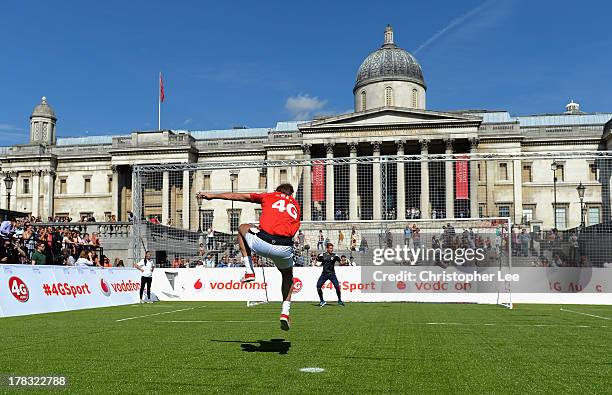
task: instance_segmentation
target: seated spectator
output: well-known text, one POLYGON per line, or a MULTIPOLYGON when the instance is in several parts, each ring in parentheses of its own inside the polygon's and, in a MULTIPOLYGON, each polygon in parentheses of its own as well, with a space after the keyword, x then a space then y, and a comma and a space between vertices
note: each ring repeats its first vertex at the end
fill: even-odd
POLYGON ((13 246, 10 240, 8 239, 4 239, 2 246, 2 248, 0 248, 0 263, 8 264, 12 263, 16 263, 13 246))
POLYGON ((205 267, 210 268, 214 267, 214 260, 211 254, 208 254, 205 259, 204 262, 205 267))
POLYGON ((87 251, 83 250, 80 254, 79 257, 75 263, 75 266, 93 266, 94 264, 90 259, 87 251))
POLYGON ((124 267, 124 263, 123 260, 119 260, 116 266, 117 267, 124 267))
POLYGON ((198 256, 205 256, 206 252, 206 250, 204 246, 204 243, 200 243, 199 245, 198 252, 198 256))
POLYGON ((175 257, 171 265, 172 268, 179 268, 181 263, 180 259, 179 259, 178 255, 175 255, 175 257))

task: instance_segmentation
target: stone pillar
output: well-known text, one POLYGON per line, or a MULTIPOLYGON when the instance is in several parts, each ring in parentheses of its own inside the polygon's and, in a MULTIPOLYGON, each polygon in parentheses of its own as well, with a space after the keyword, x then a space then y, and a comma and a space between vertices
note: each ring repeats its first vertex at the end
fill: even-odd
POLYGON ((357 144, 358 143, 354 142, 349 143, 350 157, 351 159, 349 167, 349 220, 358 220, 358 195, 357 172, 357 163, 355 158, 357 157, 357 144))
POLYGON ((376 157, 373 163, 372 168, 372 182, 373 204, 373 220, 382 220, 382 202, 381 173, 380 152, 381 142, 377 141, 372 143, 373 149, 373 156, 376 157))
MULTIPOLYGON (((399 220, 405 220, 406 216, 406 205, 405 182, 405 161, 399 160, 396 165, 397 167, 397 200, 396 209, 397 213, 396 218, 399 220)), ((404 156, 404 141, 396 141, 397 149, 397 156, 404 156)))
POLYGON ((518 159, 513 161, 513 175, 514 213, 513 224, 522 223, 523 208, 522 203, 522 161, 518 159))
MULTIPOLYGON (((470 201, 470 217, 475 218, 479 216, 478 207, 478 161, 474 160, 469 161, 470 171, 470 184, 469 182, 470 189, 469 193, 470 201)), ((470 154, 474 155, 477 153, 478 139, 476 138, 470 138, 470 154)), ((489 182, 491 182, 491 186, 493 185, 494 179, 489 180, 488 174, 487 176, 487 195, 489 192, 489 182)), ((487 162, 489 163, 493 163, 495 162, 487 162)), ((491 195, 492 193, 492 187, 491 189, 491 195)))
POLYGON ((171 218, 170 213, 170 176, 169 171, 163 171, 162 176, 162 202, 161 206, 162 208, 161 223, 164 225, 168 224, 168 220, 171 218))
POLYGON ((425 219, 429 219, 431 215, 430 199, 429 194, 429 169, 428 148, 429 140, 425 139, 420 141, 421 147, 421 187, 420 206, 421 218, 425 219))
POLYGON ((190 175, 190 170, 183 170, 183 180, 182 211, 183 225, 183 229, 190 229, 190 202, 191 198, 190 175))
POLYGON ((38 169, 32 170, 32 215, 36 217, 40 216, 41 212, 40 211, 40 177, 41 171, 38 169))
MULTIPOLYGON (((454 168, 453 170, 454 161, 445 161, 445 203, 446 218, 454 218, 454 168)), ((453 153, 453 139, 445 139, 445 154, 450 157, 453 153)))
POLYGON ((112 210, 111 214, 116 216, 116 219, 119 221, 121 217, 120 214, 120 195, 121 193, 119 187, 119 169, 117 165, 111 165, 112 175, 111 195, 112 203, 112 210))
POLYGON ((54 186, 55 170, 47 170, 44 172, 45 176, 45 181, 47 188, 47 194, 44 199, 45 201, 45 209, 44 211, 47 218, 43 218, 43 221, 46 221, 48 217, 54 217, 54 186))
MULTIPOLYGON (((335 212, 334 203, 334 167, 331 163, 326 165, 326 188, 325 192, 326 198, 326 221, 333 221, 335 212)), ((326 144, 326 157, 329 159, 333 158, 333 143, 328 143, 330 144, 326 144)))
MULTIPOLYGON (((304 221, 312 221, 312 167, 308 165, 305 166, 303 166, 303 193, 302 216, 304 221)), ((303 144, 303 148, 304 160, 311 160, 310 144, 303 144)))
POLYGON ((486 166, 486 215, 492 217, 497 217, 498 213, 496 210, 494 195, 494 187, 496 175, 496 167, 498 162, 494 160, 490 160, 481 162, 486 166))

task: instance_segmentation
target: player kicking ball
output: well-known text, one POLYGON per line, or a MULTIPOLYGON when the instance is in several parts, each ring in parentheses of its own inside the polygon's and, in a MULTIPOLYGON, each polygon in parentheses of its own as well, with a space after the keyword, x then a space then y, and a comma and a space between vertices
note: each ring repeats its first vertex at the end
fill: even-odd
POLYGON ((316 260, 320 262, 323 268, 322 273, 317 282, 317 290, 320 300, 319 306, 322 307, 327 304, 323 298, 322 288, 326 281, 331 281, 336 291, 338 301, 338 305, 343 306, 345 305, 341 298, 341 292, 338 280, 335 273, 335 263, 341 261, 340 257, 333 252, 335 246, 331 243, 327 243, 326 248, 326 252, 319 254, 316 260))
POLYGON ((261 204, 262 210, 259 227, 251 224, 240 224, 238 231, 238 241, 242 255, 242 260, 246 270, 241 282, 251 282, 255 280, 255 276, 251 254, 255 253, 259 256, 272 260, 282 275, 282 284, 281 288, 283 299, 280 321, 281 330, 290 330, 290 309, 291 293, 293 282, 293 238, 300 226, 300 206, 292 196, 294 190, 291 184, 284 183, 278 186, 274 192, 268 193, 207 193, 199 192, 197 196, 208 200, 217 199, 248 202, 261 204))

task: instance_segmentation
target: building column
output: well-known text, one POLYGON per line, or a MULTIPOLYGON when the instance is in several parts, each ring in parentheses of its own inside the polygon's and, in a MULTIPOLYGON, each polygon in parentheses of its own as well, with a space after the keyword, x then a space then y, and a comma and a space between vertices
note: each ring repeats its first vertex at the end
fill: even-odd
MULTIPOLYGON (((397 170, 397 197, 396 212, 397 210, 396 218, 399 220, 405 220, 406 216, 406 205, 405 182, 405 163, 403 160, 399 160, 396 162, 397 170)), ((396 141, 397 149, 397 156, 404 156, 404 141, 396 141)))
POLYGON ((358 143, 354 142, 349 143, 350 157, 351 158, 349 168, 349 220, 358 220, 358 195, 357 172, 357 162, 355 158, 357 157, 357 144, 358 143))
POLYGON ((163 225, 167 225, 170 218, 171 218, 170 213, 170 178, 169 171, 163 171, 162 176, 162 205, 161 203, 162 211, 161 222, 163 225))
POLYGON ((376 157, 373 163, 372 168, 372 179, 373 207, 373 220, 381 220, 382 216, 381 175, 380 150, 381 142, 377 141, 371 143, 373 147, 373 156, 376 157))
POLYGON ((40 216, 40 176, 41 172, 38 168, 32 171, 32 215, 36 217, 40 216))
POLYGON ((47 218, 42 219, 45 220, 49 217, 53 218, 54 214, 54 186, 55 170, 46 170, 44 173, 45 177, 45 181, 47 188, 47 193, 44 199, 45 203, 44 211, 47 218))
POLYGON ((429 140, 423 139, 425 140, 420 140, 421 148, 421 185, 420 206, 420 210, 421 218, 425 219, 429 219, 431 214, 430 200, 429 193, 429 169, 428 148, 429 140))
POLYGON ((182 200, 183 198, 182 207, 183 229, 190 229, 190 202, 191 198, 190 175, 190 170, 183 170, 183 191, 182 200))
POLYGON ((111 165, 112 175, 111 195, 112 197, 112 210, 111 215, 115 215, 118 222, 120 219, 120 200, 119 177, 119 170, 117 165, 111 165))
MULTIPOLYGON (((312 167, 309 165, 304 165, 303 168, 303 193, 302 216, 304 221, 312 221, 312 167)), ((305 160, 311 160, 310 144, 303 144, 303 154, 305 160)))
MULTIPOLYGON (((445 206, 446 218, 454 218, 454 171, 453 166, 455 162, 448 160, 445 163, 445 206)), ((453 139, 445 139, 445 154, 450 157, 453 153, 453 139)))
MULTIPOLYGON (((470 201, 470 218, 476 218, 479 216, 478 207, 478 161, 474 160, 469 161, 470 171, 470 184, 469 182, 470 189, 469 193, 470 201)), ((478 139, 476 138, 470 138, 470 154, 473 155, 477 154, 478 139)), ((489 177, 487 173, 487 195, 489 192, 489 177)), ((493 182, 493 178, 491 178, 491 182, 493 182)), ((492 195, 492 187, 491 189, 491 197, 492 195)), ((490 163, 495 163, 493 162, 487 162, 490 163)), ((487 165, 487 170, 489 167, 487 165)))
MULTIPOLYGON (((326 188, 325 192, 326 198, 326 221, 332 221, 335 219, 334 214, 335 214, 334 203, 334 167, 333 163, 328 163, 326 166, 326 188)), ((333 143, 327 143, 326 146, 326 159, 333 159, 333 143)))
POLYGON ((517 224, 522 222, 523 209, 522 202, 522 161, 518 159, 513 161, 513 181, 514 203, 514 214, 513 223, 517 224))

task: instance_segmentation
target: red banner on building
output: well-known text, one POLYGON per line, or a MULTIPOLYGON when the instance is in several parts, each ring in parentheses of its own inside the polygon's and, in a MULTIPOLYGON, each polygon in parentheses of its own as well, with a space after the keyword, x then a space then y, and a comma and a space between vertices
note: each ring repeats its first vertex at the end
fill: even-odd
POLYGON ((312 200, 316 202, 325 200, 325 166, 322 161, 314 161, 312 168, 312 200))
POLYGON ((468 160, 462 160, 460 159, 455 162, 455 181, 456 199, 460 200, 465 199, 463 200, 469 199, 468 172, 469 174, 468 165, 468 160))

